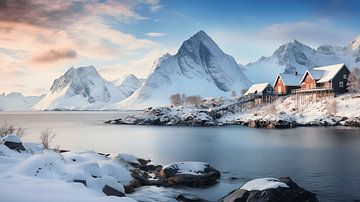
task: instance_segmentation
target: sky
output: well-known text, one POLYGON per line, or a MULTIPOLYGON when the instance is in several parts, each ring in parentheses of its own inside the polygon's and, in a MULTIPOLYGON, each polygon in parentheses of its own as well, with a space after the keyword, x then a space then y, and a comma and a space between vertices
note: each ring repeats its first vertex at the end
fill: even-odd
POLYGON ((103 77, 109 80, 118 79, 127 74, 132 73, 145 79, 150 71, 155 60, 166 53, 175 54, 182 42, 200 30, 204 31, 215 40, 222 50, 235 58, 237 62, 243 65, 257 60, 262 56, 270 56, 280 45, 295 39, 314 48, 320 45, 336 45, 345 46, 360 35, 360 1, 356 0, 210 0, 0 0, 0 93, 21 92, 26 95, 38 95, 48 92, 54 80, 63 74, 68 68, 94 65, 103 77))

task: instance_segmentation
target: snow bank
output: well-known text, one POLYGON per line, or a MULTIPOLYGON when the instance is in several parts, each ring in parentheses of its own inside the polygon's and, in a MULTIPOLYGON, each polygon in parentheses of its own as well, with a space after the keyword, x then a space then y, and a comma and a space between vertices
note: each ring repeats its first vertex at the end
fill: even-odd
MULTIPOLYGON (((120 160, 116 159, 112 159, 103 155, 92 152, 86 152, 78 153, 74 152, 58 153, 51 150, 45 150, 38 144, 24 143, 26 150, 20 152, 9 149, 5 144, 0 144, 0 189, 1 201, 23 202, 24 201, 50 201, 54 202, 75 201, 109 201, 128 202, 136 200, 125 197, 105 196, 113 194, 111 192, 117 191, 118 195, 124 196, 125 190, 124 185, 129 185, 133 179, 130 172, 120 160), (111 190, 108 193, 104 190, 111 190)), ((15 141, 21 141, 20 139, 9 134, 5 139, 15 141)))
POLYGON ((258 190, 259 191, 270 189, 276 189, 280 187, 285 188, 289 188, 289 186, 278 179, 274 178, 258 178, 260 179, 255 179, 248 182, 240 188, 248 191, 258 190))

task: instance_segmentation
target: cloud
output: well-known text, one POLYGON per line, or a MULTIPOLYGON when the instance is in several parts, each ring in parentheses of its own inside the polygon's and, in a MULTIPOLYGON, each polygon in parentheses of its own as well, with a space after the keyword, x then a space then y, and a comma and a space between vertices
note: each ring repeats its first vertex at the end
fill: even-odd
MULTIPOLYGON (((149 19, 137 11, 144 8, 154 11, 161 8, 158 0, 74 0, 70 1, 56 0, 0 0, 0 57, 0 90, 9 92, 11 87, 15 90, 23 90, 29 92, 36 93, 34 89, 41 89, 45 86, 50 86, 54 79, 60 75, 70 66, 92 65, 99 66, 117 64, 120 60, 125 67, 130 60, 142 60, 144 55, 155 53, 162 45, 152 40, 139 38, 120 30, 120 26, 114 26, 107 19, 114 19, 118 23, 131 23, 149 19), (28 87, 23 89, 19 84, 28 87)), ((143 63, 139 68, 143 68, 147 64, 143 63)))
POLYGON ((153 32, 146 33, 146 36, 153 37, 161 37, 165 35, 164 33, 154 32, 153 32))
POLYGON ((345 29, 341 29, 337 28, 333 25, 331 21, 325 19, 311 22, 306 21, 291 23, 283 23, 275 24, 265 27, 260 33, 262 38, 266 38, 267 40, 280 41, 288 41, 296 39, 314 46, 325 45, 323 44, 339 45, 343 45, 348 42, 349 38, 352 38, 355 34, 351 31, 345 29))
POLYGON ((35 56, 32 58, 30 60, 36 63, 47 63, 56 62, 60 60, 69 59, 73 59, 77 57, 77 55, 76 51, 69 49, 63 49, 57 50, 51 49, 53 50, 49 50, 39 55, 35 56))

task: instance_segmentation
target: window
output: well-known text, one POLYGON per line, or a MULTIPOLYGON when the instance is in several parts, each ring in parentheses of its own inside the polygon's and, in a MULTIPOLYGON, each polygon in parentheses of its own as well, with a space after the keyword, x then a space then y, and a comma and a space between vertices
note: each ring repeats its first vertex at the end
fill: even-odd
POLYGON ((339 83, 339 87, 342 88, 344 87, 344 84, 341 80, 339 83))
POLYGON ((347 74, 344 74, 343 77, 343 79, 347 79, 347 74))
POLYGON ((282 89, 281 86, 278 86, 278 93, 282 93, 282 89))

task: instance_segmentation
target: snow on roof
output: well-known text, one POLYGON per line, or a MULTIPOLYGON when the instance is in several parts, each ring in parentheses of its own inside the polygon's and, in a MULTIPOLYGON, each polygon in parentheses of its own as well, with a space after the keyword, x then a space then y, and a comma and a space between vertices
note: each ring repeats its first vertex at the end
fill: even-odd
POLYGON ((309 73, 311 77, 315 80, 317 80, 321 79, 322 75, 323 75, 324 71, 320 70, 316 70, 310 69, 312 70, 307 69, 309 70, 306 70, 301 80, 300 79, 300 83, 303 82, 303 81, 305 78, 307 74, 308 73, 309 73))
POLYGON ((327 82, 332 80, 340 70, 344 67, 344 63, 340 64, 338 64, 326 66, 313 68, 313 70, 318 71, 323 71, 322 77, 316 82, 318 83, 327 82))
POLYGON ((300 82, 303 76, 303 74, 296 74, 298 75, 293 74, 282 73, 278 74, 278 78, 279 76, 280 78, 286 87, 287 86, 300 86, 300 82))
POLYGON ((306 73, 309 73, 311 77, 315 80, 318 80, 315 82, 320 83, 327 82, 332 80, 337 74, 345 65, 344 63, 340 63, 342 64, 338 64, 325 66, 313 68, 312 70, 306 70, 306 71, 300 82, 301 82, 304 80, 306 73))
POLYGON ((272 86, 268 83, 257 83, 259 84, 254 84, 248 89, 244 95, 255 94, 262 94, 260 93, 266 89, 266 87, 270 86, 272 86))

